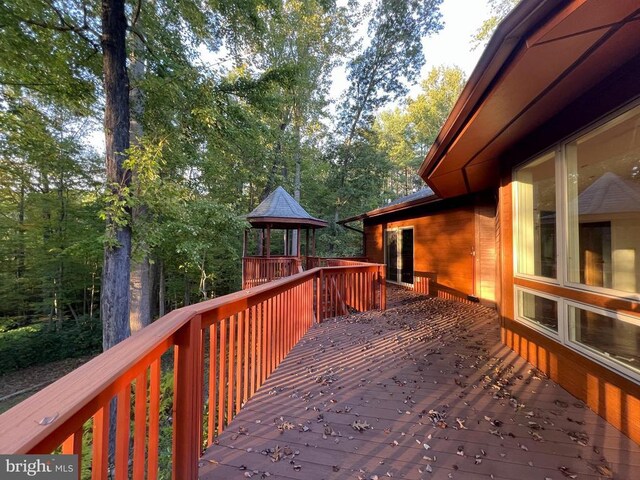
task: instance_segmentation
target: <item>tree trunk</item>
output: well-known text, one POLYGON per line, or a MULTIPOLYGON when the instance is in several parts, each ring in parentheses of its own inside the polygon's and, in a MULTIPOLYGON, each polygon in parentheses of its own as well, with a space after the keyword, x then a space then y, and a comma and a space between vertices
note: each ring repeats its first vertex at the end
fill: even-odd
MULTIPOLYGON (((130 185, 130 172, 124 169, 123 165, 129 145, 129 85, 126 67, 126 52, 125 39, 127 25, 124 0, 102 0, 102 31, 103 67, 105 98, 105 116, 104 123, 106 154, 106 172, 107 186, 113 195, 122 195, 122 189, 130 185)), ((101 295, 101 316, 103 324, 103 349, 107 350, 129 336, 129 292, 131 237, 130 225, 115 224, 113 218, 107 217, 107 234, 113 234, 112 242, 105 247, 103 275, 101 295)))
MULTIPOLYGON (((139 259, 133 263, 131 271, 130 288, 130 310, 129 317, 130 329, 132 333, 140 330, 151 323, 151 294, 152 278, 150 274, 150 265, 146 242, 142 239, 138 239, 138 248, 143 252, 139 259)), ((144 110, 143 102, 140 90, 138 86, 144 74, 144 64, 140 57, 140 52, 143 47, 140 39, 136 36, 132 36, 133 51, 130 56, 130 67, 132 88, 129 95, 131 115, 129 132, 131 145, 140 148, 143 132, 141 121, 144 110)), ((145 216, 147 212, 145 205, 141 205, 134 209, 132 220, 134 224, 145 216)))
POLYGON ((151 283, 150 265, 148 255, 145 254, 142 259, 134 264, 131 271, 130 284, 130 308, 129 321, 131 333, 138 331, 151 323, 151 283))
MULTIPOLYGON (((298 202, 300 202, 301 192, 301 123, 300 113, 296 112, 294 122, 294 158, 295 166, 294 189, 294 199, 298 202)), ((292 246, 291 251, 293 255, 299 256, 300 254, 297 247, 298 243, 298 233, 295 229, 292 234, 292 246)))

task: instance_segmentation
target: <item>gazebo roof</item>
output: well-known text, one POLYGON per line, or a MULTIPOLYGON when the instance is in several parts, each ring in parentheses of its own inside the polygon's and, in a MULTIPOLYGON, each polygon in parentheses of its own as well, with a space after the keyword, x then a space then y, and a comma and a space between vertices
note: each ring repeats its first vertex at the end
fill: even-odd
POLYGON ((606 172, 582 192, 579 196, 579 211, 581 215, 586 215, 626 213, 635 213, 639 211, 640 199, 640 186, 632 181, 624 179, 612 172, 606 172))
POLYGON ((272 192, 250 213, 245 218, 254 226, 264 226, 269 225, 273 228, 291 228, 296 226, 307 227, 327 227, 327 222, 309 215, 303 207, 280 186, 272 192))

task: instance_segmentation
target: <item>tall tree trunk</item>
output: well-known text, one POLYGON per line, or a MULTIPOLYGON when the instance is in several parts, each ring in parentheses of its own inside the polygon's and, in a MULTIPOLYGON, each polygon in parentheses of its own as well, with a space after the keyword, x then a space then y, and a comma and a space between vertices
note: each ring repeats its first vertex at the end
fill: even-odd
MULTIPOLYGON (((137 255, 138 259, 132 264, 130 283, 130 307, 129 320, 131 333, 135 332, 150 324, 151 320, 151 290, 152 282, 149 259, 146 242, 142 239, 138 239, 138 249, 142 250, 142 255, 137 255)), ((144 64, 140 57, 140 52, 143 47, 141 40, 136 36, 132 36, 133 49, 130 58, 130 75, 132 86, 129 96, 131 115, 129 132, 130 136, 130 145, 140 147, 143 133, 141 121, 144 110, 142 96, 138 86, 144 74, 144 64)), ((134 224, 148 214, 145 205, 141 205, 133 210, 132 220, 134 224)))
MULTIPOLYGON (((102 39, 105 100, 105 116, 104 123, 106 154, 106 173, 107 185, 113 195, 122 195, 122 189, 130 185, 130 172, 123 168, 129 146, 129 85, 126 64, 126 52, 125 39, 127 26, 124 0, 102 0, 102 39)), ((110 216, 107 220, 107 231, 114 234, 114 242, 105 247, 103 275, 101 295, 101 316, 103 324, 103 349, 107 350, 129 336, 129 292, 131 237, 131 230, 128 224, 123 225, 115 223, 110 216)))
MULTIPOLYGON (((297 108, 294 117, 294 158, 295 166, 294 189, 294 199, 298 202, 300 202, 301 194, 301 147, 301 122, 302 120, 297 108)), ((297 248, 298 242, 298 234, 297 230, 293 230, 292 236, 291 251, 293 255, 301 255, 297 248)))

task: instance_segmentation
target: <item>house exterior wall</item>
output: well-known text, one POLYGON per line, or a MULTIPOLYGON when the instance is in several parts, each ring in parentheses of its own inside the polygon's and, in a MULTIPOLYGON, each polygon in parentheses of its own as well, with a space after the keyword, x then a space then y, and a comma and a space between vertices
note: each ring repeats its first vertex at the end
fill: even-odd
MULTIPOLYGON (((581 351, 565 340, 565 345, 516 319, 515 287, 561 299, 561 304, 580 304, 620 315, 640 319, 640 303, 634 295, 614 295, 565 286, 564 281, 551 282, 514 274, 514 199, 513 170, 543 152, 548 151, 580 131, 588 131, 608 116, 614 116, 640 94, 637 76, 640 71, 640 58, 564 109, 564 111, 534 131, 502 156, 497 217, 498 270, 499 274, 498 305, 502 323, 501 333, 503 342, 546 374, 635 441, 640 443, 640 386, 636 375, 606 365, 606 358, 581 351)), ((624 235, 613 241, 629 241, 637 227, 628 225, 624 235)), ((567 262, 566 254, 561 250, 557 262, 567 262)), ((560 243, 565 234, 560 232, 560 243)))
POLYGON ((635 441, 640 443, 640 385, 573 350, 515 320, 514 285, 600 307, 638 314, 638 304, 621 299, 614 300, 609 297, 521 278, 514 276, 513 245, 513 192, 510 172, 502 175, 499 193, 500 245, 499 251, 501 274, 500 282, 501 300, 499 307, 501 315, 501 341, 546 374, 600 415, 635 441))
POLYGON ((414 227, 414 288, 419 292, 467 301, 467 296, 477 296, 481 301, 494 305, 496 298, 495 206, 491 197, 478 200, 470 197, 451 205, 438 204, 438 208, 416 207, 399 214, 391 214, 365 221, 365 254, 371 262, 385 263, 384 242, 385 231, 394 228, 414 227))

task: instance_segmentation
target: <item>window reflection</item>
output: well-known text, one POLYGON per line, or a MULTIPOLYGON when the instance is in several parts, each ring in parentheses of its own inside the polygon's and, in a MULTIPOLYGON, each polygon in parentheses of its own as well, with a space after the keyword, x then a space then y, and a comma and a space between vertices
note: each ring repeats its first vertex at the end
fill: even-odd
POLYGON ((556 278, 556 198, 555 159, 554 154, 549 154, 528 164, 516 172, 517 192, 516 205, 518 218, 517 225, 517 271, 520 273, 552 278, 556 278))
POLYGON ((640 371, 640 326, 636 324, 572 306, 569 306, 570 327, 569 336, 571 341, 581 344, 599 352, 604 356, 640 371))
POLYGON ((547 329, 558 332, 558 313, 556 301, 527 292, 518 290, 518 294, 519 312, 520 316, 538 324, 547 329))
POLYGON ((638 257, 640 250, 640 110, 636 108, 566 146, 566 153, 568 172, 568 183, 569 281, 592 286, 610 288, 626 292, 637 293, 640 286, 640 268, 638 257))

